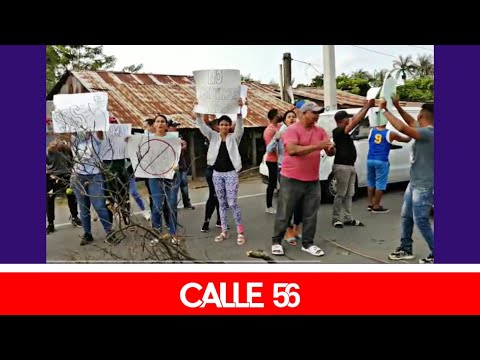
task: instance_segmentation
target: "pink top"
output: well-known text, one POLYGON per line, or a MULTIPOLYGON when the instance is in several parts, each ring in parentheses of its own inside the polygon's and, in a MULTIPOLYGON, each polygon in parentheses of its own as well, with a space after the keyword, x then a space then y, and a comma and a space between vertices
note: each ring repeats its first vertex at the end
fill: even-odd
POLYGON ((303 146, 314 145, 324 141, 328 141, 329 137, 324 129, 314 125, 311 129, 306 129, 300 121, 288 127, 282 137, 285 147, 285 151, 282 163, 281 175, 290 178, 302 181, 319 181, 320 154, 321 150, 317 150, 307 155, 301 156, 292 156, 288 155, 287 144, 292 143, 303 146))
MULTIPOLYGON (((269 124, 265 130, 264 131, 263 136, 265 143, 266 146, 268 146, 276 133, 279 129, 281 125, 277 124, 278 125, 269 124)), ((275 151, 271 152, 267 152, 266 156, 265 161, 271 162, 275 162, 275 164, 278 160, 278 154, 276 149, 275 151)))

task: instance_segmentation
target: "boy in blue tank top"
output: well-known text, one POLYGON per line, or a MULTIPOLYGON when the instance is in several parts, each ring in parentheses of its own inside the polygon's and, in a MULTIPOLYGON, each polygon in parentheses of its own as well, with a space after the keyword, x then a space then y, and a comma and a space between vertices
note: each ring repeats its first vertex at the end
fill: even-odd
POLYGON ((411 140, 408 136, 403 136, 386 128, 386 124, 381 126, 377 126, 372 129, 369 136, 369 150, 367 160, 368 203, 368 211, 372 211, 374 213, 387 213, 389 210, 380 205, 381 200, 383 193, 386 189, 388 181, 389 171, 390 166, 389 161, 389 154, 391 149, 392 141, 396 140, 397 141, 407 143, 411 140))

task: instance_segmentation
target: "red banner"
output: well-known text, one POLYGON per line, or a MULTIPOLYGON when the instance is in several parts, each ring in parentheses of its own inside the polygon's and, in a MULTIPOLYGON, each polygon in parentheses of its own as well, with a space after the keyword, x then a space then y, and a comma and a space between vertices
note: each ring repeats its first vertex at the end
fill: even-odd
POLYGON ((1 296, 0 301, 0 314, 27 314, 158 315, 236 315, 321 315, 444 314, 480 314, 480 273, 0 273, 1 296))

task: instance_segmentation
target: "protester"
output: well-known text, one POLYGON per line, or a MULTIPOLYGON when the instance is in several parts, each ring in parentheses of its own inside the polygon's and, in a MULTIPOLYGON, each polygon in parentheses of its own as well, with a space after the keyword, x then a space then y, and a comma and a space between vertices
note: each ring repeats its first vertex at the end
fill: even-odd
POLYGON ((411 139, 396 132, 389 130, 386 125, 375 126, 371 131, 368 138, 369 144, 369 149, 367 159, 367 171, 368 193, 368 205, 367 210, 373 213, 388 213, 389 210, 380 205, 383 194, 387 187, 389 172, 390 169, 389 156, 393 141, 408 143, 411 139))
POLYGON ((91 230, 91 226, 90 207, 93 206, 107 235, 104 241, 111 245, 116 245, 122 240, 116 236, 112 228, 112 222, 109 221, 109 215, 106 207, 104 190, 105 186, 104 179, 100 167, 102 162, 99 156, 101 144, 104 138, 104 132, 100 131, 95 134, 91 132, 80 132, 72 136, 72 151, 74 158, 74 167, 73 174, 71 178, 71 187, 75 194, 80 210, 82 225, 84 232, 80 245, 87 245, 94 241, 91 230))
MULTIPOLYGON (((156 130, 154 125, 155 123, 155 119, 153 118, 148 118, 143 121, 143 134, 147 136, 150 136, 154 135, 156 130)), ((139 182, 143 182, 144 183, 148 193, 149 197, 149 202, 150 214, 154 213, 153 212, 153 202, 151 194, 151 190, 149 184, 148 178, 137 178, 138 183, 139 182)))
POLYGON ((334 227, 339 228, 346 226, 365 226, 362 222, 353 218, 352 213, 352 200, 355 193, 356 174, 355 165, 357 157, 356 148, 350 133, 356 128, 360 121, 364 119, 369 109, 375 105, 375 100, 366 101, 363 107, 354 117, 343 110, 337 112, 334 117, 337 126, 333 131, 333 140, 335 144, 336 151, 333 168, 333 173, 336 179, 336 192, 333 207, 333 216, 332 223, 334 227), (344 220, 342 223, 342 209, 344 213, 344 220))
POLYGON ((219 203, 220 215, 222 231, 215 239, 216 242, 220 242, 228 238, 227 227, 227 209, 231 208, 237 227, 237 244, 242 246, 245 242, 244 229, 241 217, 241 210, 237 203, 237 197, 239 182, 238 172, 242 169, 241 157, 238 148, 244 132, 241 108, 243 105, 243 100, 239 99, 239 108, 234 132, 230 134, 230 129, 232 125, 232 120, 227 116, 222 116, 218 119, 219 127, 219 133, 213 131, 210 127, 206 125, 200 114, 196 114, 197 124, 201 132, 208 140, 210 144, 207 155, 207 164, 213 167, 213 174, 212 178, 219 203))
POLYGON ((281 242, 284 237, 296 205, 301 204, 303 216, 302 250, 314 256, 324 256, 324 251, 313 243, 316 231, 317 215, 321 200, 321 192, 319 178, 320 153, 323 149, 329 156, 333 156, 335 152, 334 144, 329 139, 326 131, 316 125, 322 108, 313 102, 307 102, 300 108, 301 116, 299 121, 289 127, 282 136, 283 143, 286 151, 282 160, 281 180, 277 211, 274 228, 274 235, 272 239, 272 255, 284 255, 284 250, 281 242))
MULTIPOLYGON (((268 186, 266 192, 266 212, 270 214, 276 214, 276 211, 273 207, 273 198, 274 192, 277 187, 278 159, 278 155, 276 150, 271 152, 267 152, 265 160, 268 170, 268 186)), ((267 116, 269 120, 269 124, 264 131, 263 136, 265 143, 266 148, 276 133, 277 133, 280 128, 282 119, 283 119, 278 109, 272 109, 268 112, 267 116)))
MULTIPOLYGON (((279 131, 274 136, 272 140, 267 147, 267 154, 277 150, 278 158, 278 178, 281 179, 281 169, 284 152, 284 146, 281 138, 286 129, 297 121, 296 111, 290 110, 283 115, 283 124, 279 131)), ((301 240, 301 230, 300 228, 302 220, 302 205, 298 204, 294 211, 292 218, 289 222, 289 225, 286 232, 285 239, 290 245, 295 246, 297 245, 297 240, 301 240)))
POLYGON ((70 180, 73 163, 73 155, 70 147, 67 142, 58 137, 48 144, 46 159, 47 209, 47 217, 48 223, 46 233, 49 234, 55 231, 54 221, 55 219, 55 200, 57 195, 65 192, 71 216, 70 220, 73 226, 80 227, 82 224, 78 216, 78 205, 74 194, 70 186, 70 180))
MULTIPOLYGON (((169 179, 161 177, 151 178, 148 180, 153 202, 152 221, 153 228, 162 231, 162 220, 161 216, 163 211, 164 201, 166 201, 169 210, 168 225, 171 241, 176 244, 179 244, 179 240, 176 236, 177 220, 178 179, 178 172, 176 171, 173 179, 169 179)), ((156 131, 155 136, 162 138, 163 137, 168 137, 168 120, 165 115, 158 114, 155 119, 155 127, 156 131)), ((153 245, 159 242, 159 239, 154 239, 151 244, 153 245)))
MULTIPOLYGON (((182 196, 182 201, 185 209, 189 209, 193 210, 196 208, 191 204, 191 200, 189 196, 188 185, 188 165, 186 159, 185 153, 187 148, 187 144, 185 140, 184 140, 179 136, 182 141, 182 145, 179 163, 178 174, 179 172, 179 188, 181 192, 182 196)), ((171 119, 168 122, 168 132, 178 132, 178 128, 180 124, 171 119)))
POLYGON ((405 122, 398 119, 386 108, 386 101, 382 101, 380 107, 384 112, 386 118, 396 130, 415 140, 412 148, 410 182, 405 192, 401 215, 402 219, 402 230, 400 246, 388 256, 390 260, 405 260, 414 259, 412 234, 415 223, 430 249, 430 253, 427 257, 420 259, 420 263, 434 263, 434 235, 429 218, 433 203, 434 181, 434 104, 423 104, 416 120, 400 106, 398 99, 394 99, 394 105, 405 122))

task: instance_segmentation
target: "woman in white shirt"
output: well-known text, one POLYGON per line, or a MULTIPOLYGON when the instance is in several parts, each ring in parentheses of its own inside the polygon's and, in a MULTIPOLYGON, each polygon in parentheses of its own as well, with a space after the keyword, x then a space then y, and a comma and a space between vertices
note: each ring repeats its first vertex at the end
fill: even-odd
POLYGON ((241 210, 237 203, 237 198, 239 183, 238 173, 242 167, 241 157, 239 151, 239 145, 244 132, 241 110, 243 103, 242 99, 239 99, 239 108, 235 125, 234 132, 230 133, 232 125, 232 120, 227 115, 221 116, 218 120, 219 128, 219 132, 216 132, 206 125, 202 118, 201 114, 196 114, 197 125, 203 135, 207 138, 210 143, 207 154, 207 164, 213 167, 213 181, 219 204, 220 215, 222 231, 220 235, 215 238, 215 242, 220 242, 228 238, 227 227, 227 208, 232 210, 237 227, 237 244, 242 245, 245 243, 244 230, 241 217, 241 210))

